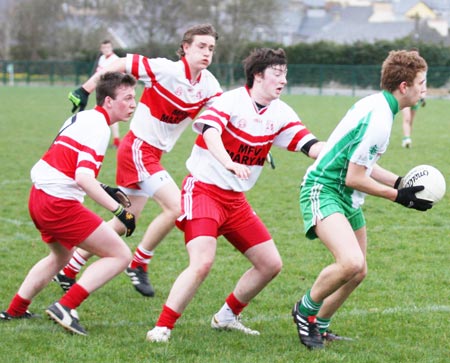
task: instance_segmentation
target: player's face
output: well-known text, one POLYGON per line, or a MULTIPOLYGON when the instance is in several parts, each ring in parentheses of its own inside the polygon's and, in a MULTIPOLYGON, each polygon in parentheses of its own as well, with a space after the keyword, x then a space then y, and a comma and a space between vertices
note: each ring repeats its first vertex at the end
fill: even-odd
MULTIPOLYGON (((260 83, 261 88, 265 95, 266 100, 270 102, 271 101, 280 97, 285 85, 287 84, 287 80, 286 76, 287 74, 287 65, 274 65, 265 69, 261 76, 260 83)), ((259 76, 255 76, 255 79, 259 76)))
POLYGON ((426 72, 418 72, 414 80, 411 85, 407 86, 406 87, 406 95, 410 104, 406 105, 408 106, 412 106, 416 104, 420 99, 425 98, 427 89, 426 82, 426 72))
POLYGON ((185 57, 188 63, 193 70, 199 70, 206 69, 211 63, 215 48, 215 37, 208 35, 195 35, 191 44, 184 44, 185 57))
POLYGON ((108 102, 107 107, 110 107, 110 113, 111 122, 115 122, 121 120, 125 121, 129 119, 132 115, 136 107, 135 92, 135 88, 127 86, 122 86, 117 89, 115 100, 109 97, 104 101, 108 102))
POLYGON ((107 43, 105 44, 101 44, 101 48, 100 49, 102 54, 106 56, 108 56, 112 54, 113 52, 113 48, 111 43, 107 43))

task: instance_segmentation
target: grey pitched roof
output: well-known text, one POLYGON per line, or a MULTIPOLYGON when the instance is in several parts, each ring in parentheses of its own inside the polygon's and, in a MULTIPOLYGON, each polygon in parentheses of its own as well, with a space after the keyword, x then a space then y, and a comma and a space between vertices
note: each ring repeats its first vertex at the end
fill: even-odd
POLYGON ((401 38, 411 34, 415 25, 413 21, 405 20, 395 22, 369 23, 368 20, 372 13, 372 7, 349 6, 342 9, 333 16, 324 17, 319 19, 315 18, 306 18, 299 30, 300 35, 308 42, 314 42, 323 40, 332 41, 338 43, 352 43, 356 41, 364 41, 373 42, 377 40, 391 40, 395 38, 401 38))

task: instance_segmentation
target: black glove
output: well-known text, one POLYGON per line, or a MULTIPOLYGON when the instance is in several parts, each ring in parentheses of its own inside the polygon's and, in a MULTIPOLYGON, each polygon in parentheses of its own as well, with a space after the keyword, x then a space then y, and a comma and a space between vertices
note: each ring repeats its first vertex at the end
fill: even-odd
POLYGON ((402 178, 400 175, 395 182, 394 185, 394 189, 398 189, 401 182, 402 178))
POLYGON ((125 225, 126 229, 126 237, 127 237, 131 236, 134 231, 136 226, 135 223, 135 216, 131 213, 126 210, 122 205, 117 206, 119 207, 112 213, 125 225))
POLYGON ((398 190, 398 194, 395 200, 395 202, 400 204, 408 208, 412 208, 421 211, 426 211, 432 207, 432 202, 422 199, 416 198, 416 193, 424 189, 424 186, 414 186, 410 187, 403 188, 398 190))
POLYGON ((111 187, 105 184, 101 183, 101 187, 116 201, 123 206, 123 207, 128 208, 132 205, 127 195, 119 188, 117 188, 111 187))
POLYGON ((68 99, 72 102, 73 106, 72 111, 70 112, 74 113, 78 108, 79 106, 79 111, 83 111, 87 105, 88 101, 89 93, 82 87, 70 92, 68 95, 68 99))

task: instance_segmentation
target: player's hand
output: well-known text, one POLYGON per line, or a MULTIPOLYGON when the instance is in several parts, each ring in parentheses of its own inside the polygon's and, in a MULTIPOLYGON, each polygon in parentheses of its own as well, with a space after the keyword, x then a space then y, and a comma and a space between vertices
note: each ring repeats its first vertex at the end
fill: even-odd
POLYGON ((82 87, 70 92, 68 95, 68 99, 72 102, 73 106, 72 111, 70 112, 74 113, 79 107, 79 111, 83 111, 87 105, 88 101, 89 93, 82 87))
POLYGON ((101 187, 116 201, 123 206, 123 207, 128 208, 132 205, 127 195, 119 188, 117 188, 111 187, 105 184, 101 183, 101 187))
POLYGON ((424 186, 414 186, 410 187, 403 188, 398 190, 398 193, 395 202, 400 204, 408 208, 412 208, 421 211, 426 211, 432 207, 432 202, 422 199, 416 197, 416 193, 424 189, 424 186))
POLYGON ((251 172, 249 168, 245 165, 234 162, 230 162, 227 166, 226 164, 226 169, 230 171, 234 174, 239 178, 241 179, 245 179, 245 180, 249 178, 251 172))
POLYGON ((119 207, 112 213, 125 225, 126 229, 126 237, 127 237, 131 236, 134 231, 136 226, 135 221, 135 216, 131 213, 126 210, 122 205, 117 206, 119 207))

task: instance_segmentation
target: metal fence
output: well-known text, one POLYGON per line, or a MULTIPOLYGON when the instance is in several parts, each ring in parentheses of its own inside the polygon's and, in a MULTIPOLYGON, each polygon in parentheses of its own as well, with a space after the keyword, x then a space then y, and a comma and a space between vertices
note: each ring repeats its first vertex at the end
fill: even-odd
MULTIPOLYGON (((287 93, 338 94, 355 95, 379 89, 380 75, 381 66, 361 65, 345 65, 289 64, 287 93)), ((93 63, 89 62, 67 61, 5 61, 0 60, 0 82, 4 85, 71 85, 78 86, 88 79, 93 69, 93 63)), ((225 90, 245 84, 243 68, 241 64, 212 64, 209 69, 217 78, 225 90)), ((443 97, 447 96, 450 83, 450 68, 442 67, 431 67, 428 71, 428 85, 431 95, 443 97)))

